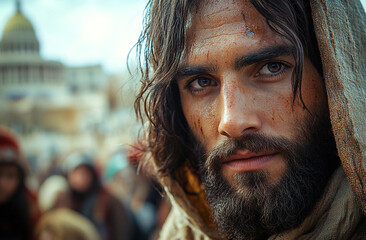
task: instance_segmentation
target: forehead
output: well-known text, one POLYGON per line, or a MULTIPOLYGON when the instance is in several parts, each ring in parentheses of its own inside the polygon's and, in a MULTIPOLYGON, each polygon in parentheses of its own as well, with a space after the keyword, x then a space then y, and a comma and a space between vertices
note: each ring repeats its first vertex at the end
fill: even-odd
MULTIPOLYGON (((252 20, 258 17, 258 13, 252 4, 248 1, 222 0, 224 1, 206 0, 203 1, 199 2, 191 13, 192 25, 196 31, 197 30, 215 28, 219 28, 223 29, 227 27, 225 25, 233 23, 237 23, 241 25, 244 22, 248 20, 252 20)), ((258 23, 259 21, 255 21, 258 23)))
POLYGON ((243 1, 225 0, 221 1, 211 0, 204 0, 197 5, 195 9, 191 12, 190 19, 190 23, 187 30, 187 50, 188 55, 214 47, 220 42, 226 42, 234 45, 228 46, 229 47, 242 46, 244 45, 249 48, 255 45, 260 46, 272 44, 285 41, 280 36, 270 29, 265 19, 249 1, 243 1))

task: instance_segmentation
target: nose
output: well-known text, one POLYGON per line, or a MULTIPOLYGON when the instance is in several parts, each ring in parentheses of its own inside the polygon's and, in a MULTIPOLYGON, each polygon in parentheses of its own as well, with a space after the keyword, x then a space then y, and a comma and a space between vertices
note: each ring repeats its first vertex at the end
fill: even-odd
POLYGON ((232 138, 239 138, 248 133, 256 132, 260 129, 262 124, 261 119, 259 115, 258 106, 256 106, 255 101, 249 92, 249 90, 245 91, 244 87, 240 87, 236 82, 228 81, 223 84, 220 94, 221 115, 218 130, 221 135, 232 138))

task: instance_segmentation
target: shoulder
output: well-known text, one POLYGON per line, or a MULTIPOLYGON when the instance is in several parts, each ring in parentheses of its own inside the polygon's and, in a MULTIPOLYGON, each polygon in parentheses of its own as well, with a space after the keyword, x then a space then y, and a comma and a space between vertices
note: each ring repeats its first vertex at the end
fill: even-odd
POLYGON ((184 214, 182 214, 178 208, 173 206, 168 217, 167 218, 159 234, 159 239, 162 240, 174 239, 179 240, 177 239, 196 240, 206 240, 210 239, 210 238, 197 229, 193 228, 188 222, 184 214))
POLYGON ((38 199, 36 194, 28 189, 26 189, 26 195, 29 206, 29 211, 32 222, 33 223, 37 222, 39 219, 41 215, 40 209, 38 203, 38 199))

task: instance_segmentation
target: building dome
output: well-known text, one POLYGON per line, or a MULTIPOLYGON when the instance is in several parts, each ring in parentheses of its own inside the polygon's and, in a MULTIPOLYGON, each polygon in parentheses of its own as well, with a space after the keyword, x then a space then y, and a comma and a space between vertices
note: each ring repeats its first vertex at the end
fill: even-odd
POLYGON ((34 34, 34 29, 32 25, 28 19, 19 11, 17 11, 7 22, 3 30, 3 34, 1 35, 5 35, 12 32, 23 31, 29 32, 33 32, 34 34))
POLYGON ((34 54, 39 55, 39 42, 37 38, 33 27, 31 23, 22 13, 18 8, 15 13, 7 22, 3 30, 2 34, 2 38, 0 44, 0 53, 5 54, 11 54, 11 55, 20 53, 27 54, 34 54))

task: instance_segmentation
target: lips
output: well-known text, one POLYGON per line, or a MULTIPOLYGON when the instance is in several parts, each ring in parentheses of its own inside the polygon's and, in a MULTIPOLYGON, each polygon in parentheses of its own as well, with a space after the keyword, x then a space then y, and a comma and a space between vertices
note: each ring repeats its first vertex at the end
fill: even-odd
POLYGON ((266 164, 274 159, 279 153, 275 151, 266 151, 255 153, 248 150, 239 150, 234 154, 227 158, 222 161, 223 167, 227 167, 236 172, 242 172, 259 170, 265 167, 266 164))

